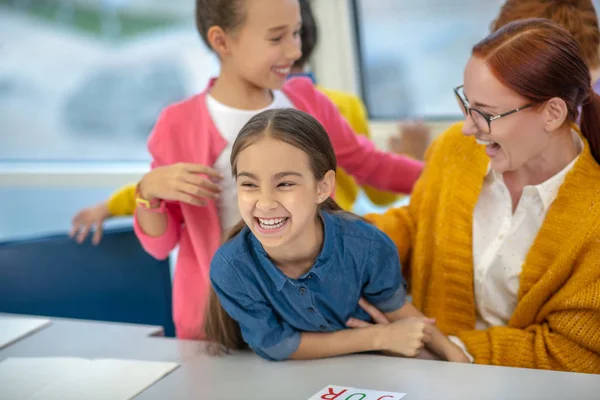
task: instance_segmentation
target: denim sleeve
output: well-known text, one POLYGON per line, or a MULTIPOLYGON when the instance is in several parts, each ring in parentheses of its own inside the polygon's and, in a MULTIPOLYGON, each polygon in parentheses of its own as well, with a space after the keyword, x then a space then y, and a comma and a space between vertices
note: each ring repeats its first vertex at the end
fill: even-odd
POLYGON ((370 249, 367 257, 367 261, 363 291, 362 296, 381 311, 386 313, 395 311, 403 306, 406 301, 406 284, 401 272, 401 266, 399 256, 395 244, 382 232, 376 232, 372 238, 370 249))
POLYGON ((285 322, 279 320, 271 306, 264 298, 251 298, 245 286, 253 282, 244 282, 233 266, 217 254, 212 261, 210 271, 211 283, 224 309, 240 326, 242 335, 244 340, 256 354, 266 359, 275 361, 288 359, 297 349, 300 343, 300 333, 285 322))

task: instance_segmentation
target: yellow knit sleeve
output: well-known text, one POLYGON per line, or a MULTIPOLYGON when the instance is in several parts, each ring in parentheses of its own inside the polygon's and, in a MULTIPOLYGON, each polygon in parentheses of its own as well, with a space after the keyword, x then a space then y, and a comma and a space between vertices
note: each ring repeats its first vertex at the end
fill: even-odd
POLYGON ((135 198, 135 194, 136 184, 130 184, 122 187, 109 198, 108 203, 108 208, 112 216, 126 216, 133 215, 136 205, 135 198))
POLYGON ((417 225, 417 217, 420 211, 423 196, 426 188, 431 187, 440 167, 433 162, 433 155, 436 148, 440 146, 439 140, 433 142, 427 151, 425 157, 425 167, 420 178, 416 183, 411 197, 409 205, 397 208, 390 209, 385 214, 369 214, 364 217, 371 222, 390 237, 392 241, 396 244, 399 254, 404 276, 407 282, 411 281, 410 273, 411 257, 411 253, 416 241, 417 225))
POLYGON ((553 304, 554 310, 542 321, 525 329, 519 329, 508 327, 494 327, 481 331, 470 331, 462 332, 458 335, 474 358, 476 363, 528 368, 559 370, 586 373, 600 373, 600 280, 598 278, 582 290, 577 290, 557 304, 553 304))

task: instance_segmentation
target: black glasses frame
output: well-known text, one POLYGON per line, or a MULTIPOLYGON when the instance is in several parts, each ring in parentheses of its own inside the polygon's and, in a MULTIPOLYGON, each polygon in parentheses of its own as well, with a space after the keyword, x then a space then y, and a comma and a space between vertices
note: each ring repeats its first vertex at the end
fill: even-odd
POLYGON ((487 114, 481 111, 476 109, 469 106, 467 101, 460 95, 459 90, 465 86, 461 84, 453 89, 456 97, 459 101, 463 108, 463 112, 465 116, 469 115, 472 119, 473 117, 472 112, 476 112, 483 118, 487 121, 488 127, 488 134, 492 133, 491 132, 491 122, 531 107, 537 103, 531 103, 526 105, 495 116, 487 114))

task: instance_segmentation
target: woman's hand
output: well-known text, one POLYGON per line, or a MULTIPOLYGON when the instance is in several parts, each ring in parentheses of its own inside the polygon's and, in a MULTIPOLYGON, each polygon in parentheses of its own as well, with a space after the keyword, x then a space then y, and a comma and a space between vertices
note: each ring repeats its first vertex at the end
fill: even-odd
POLYGON ((147 200, 159 199, 169 201, 177 201, 199 206, 205 205, 207 200, 217 200, 222 189, 212 181, 223 179, 218 171, 204 165, 187 163, 179 163, 166 166, 158 167, 147 173, 140 182, 139 186, 139 190, 142 197, 147 200))
MULTIPOLYGON (((359 301, 360 306, 372 319, 376 324, 389 324, 390 322, 386 316, 381 311, 361 297, 359 301)), ((353 328, 359 328, 368 326, 373 325, 369 323, 355 318, 350 318, 347 322, 347 326, 353 328)))
POLYGON ((422 160, 430 140, 430 130, 422 121, 412 122, 408 121, 398 123, 397 134, 390 138, 388 144, 392 152, 412 157, 416 159, 422 160))
POLYGON ((471 363, 471 361, 463 351, 460 347, 453 343, 450 344, 452 344, 445 353, 445 356, 447 360, 452 362, 467 363, 471 363))

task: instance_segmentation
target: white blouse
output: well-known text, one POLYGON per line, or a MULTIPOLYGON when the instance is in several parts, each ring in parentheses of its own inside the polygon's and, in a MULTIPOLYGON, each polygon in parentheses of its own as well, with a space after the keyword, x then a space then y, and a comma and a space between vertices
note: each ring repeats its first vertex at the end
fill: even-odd
MULTIPOLYGON (((502 174, 494 171, 489 168, 477 203, 474 211, 473 238, 474 293, 477 315, 476 329, 481 330, 494 326, 502 326, 507 324, 516 307, 518 296, 520 275, 525 259, 566 176, 576 163, 578 157, 558 173, 541 184, 525 186, 516 209, 512 213, 512 200, 508 189, 504 182, 502 174)), ((577 143, 580 153, 583 148, 583 142, 577 133, 573 132, 574 139, 577 143)), ((465 349, 461 341, 455 337, 449 337, 453 342, 465 349)))

